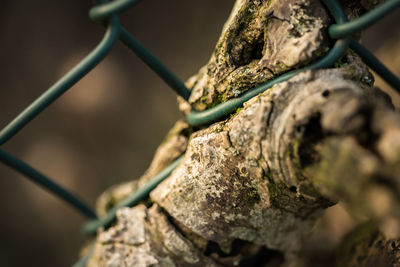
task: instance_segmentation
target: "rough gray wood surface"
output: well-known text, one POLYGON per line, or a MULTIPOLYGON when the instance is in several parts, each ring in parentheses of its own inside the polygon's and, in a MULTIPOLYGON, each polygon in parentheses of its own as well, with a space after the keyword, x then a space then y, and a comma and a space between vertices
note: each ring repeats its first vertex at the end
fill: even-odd
MULTIPOLYGON (((88 266, 313 266, 313 261, 301 253, 303 242, 326 208, 341 201, 358 220, 373 219, 375 227, 362 232, 363 239, 353 237, 358 243, 346 241, 342 244, 343 256, 351 246, 358 254, 334 258, 343 266, 360 263, 369 264, 377 260, 400 264, 398 240, 389 241, 387 237, 399 237, 400 197, 400 116, 394 111, 389 98, 377 88, 372 87, 373 78, 361 60, 350 51, 332 69, 303 72, 286 82, 277 85, 247 102, 227 119, 199 130, 193 129, 181 120, 177 123, 157 151, 150 167, 141 179, 111 188, 100 197, 97 206, 98 214, 102 214, 178 157, 185 152, 183 160, 174 172, 151 193, 149 199, 136 207, 120 209, 115 225, 98 233, 94 252, 88 266), (383 244, 380 250, 372 249, 377 243, 383 244), (379 231, 379 227, 386 231, 386 237, 379 231), (363 257, 363 262, 358 261, 357 255, 363 257)), ((330 45, 326 32, 330 19, 323 5, 317 0, 253 1, 238 0, 223 30, 215 51, 208 64, 187 82, 193 93, 189 101, 197 109, 205 109, 235 96, 287 70, 305 65, 323 55, 330 45)), ((350 16, 356 16, 364 8, 371 8, 371 1, 344 1, 350 16)), ((191 107, 180 99, 180 107, 184 113, 191 107)), ((324 266, 332 266, 336 262, 327 258, 324 266)))

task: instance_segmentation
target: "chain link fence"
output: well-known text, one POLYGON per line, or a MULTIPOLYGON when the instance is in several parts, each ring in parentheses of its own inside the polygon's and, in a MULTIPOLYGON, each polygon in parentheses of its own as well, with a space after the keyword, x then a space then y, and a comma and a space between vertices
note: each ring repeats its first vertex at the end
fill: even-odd
MULTIPOLYGON (((133 52, 168 84, 171 89, 185 100, 189 100, 190 92, 182 81, 178 78, 159 60, 128 31, 120 23, 118 15, 138 2, 134 0, 118 0, 113 2, 103 1, 97 1, 96 5, 90 10, 90 18, 106 28, 105 34, 101 42, 78 64, 45 92, 0 131, 0 146, 6 143, 51 104, 101 62, 112 49, 116 42, 120 41, 133 52)), ((337 0, 322 0, 334 19, 335 23, 329 27, 329 35, 335 42, 334 46, 320 59, 303 68, 285 73, 263 84, 244 93, 237 98, 229 100, 205 111, 199 112, 194 110, 185 118, 193 126, 202 126, 223 119, 242 105, 246 101, 270 88, 274 85, 287 80, 304 70, 326 68, 330 67, 342 57, 348 48, 356 52, 370 68, 378 74, 396 90, 400 92, 400 80, 390 71, 369 51, 354 39, 351 35, 369 26, 400 6, 400 0, 389 0, 363 16, 350 22, 348 22, 345 14, 337 0)), ((62 199, 91 220, 84 227, 85 234, 94 235, 99 227, 108 227, 115 219, 116 211, 122 207, 135 205, 144 198, 162 181, 173 171, 180 162, 181 157, 157 175, 150 181, 117 205, 104 217, 98 218, 90 206, 43 174, 34 168, 1 148, 0 153, 0 159, 4 164, 17 171, 62 199)), ((75 266, 82 266, 86 265, 87 256, 79 261, 75 266)))

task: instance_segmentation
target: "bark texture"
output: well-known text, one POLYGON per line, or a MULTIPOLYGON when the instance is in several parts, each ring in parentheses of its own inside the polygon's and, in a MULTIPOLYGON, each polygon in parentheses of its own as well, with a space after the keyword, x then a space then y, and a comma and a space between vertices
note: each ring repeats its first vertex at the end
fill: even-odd
MULTIPOLYGON (((116 222, 108 229, 99 231, 89 266, 317 266, 317 262, 327 266, 368 266, 379 263, 383 266, 395 266, 400 263, 399 244, 400 228, 400 117, 393 109, 390 99, 377 88, 372 87, 373 78, 366 67, 358 57, 350 51, 332 69, 303 72, 286 82, 277 85, 247 102, 227 119, 201 129, 193 129, 181 120, 177 123, 157 151, 148 171, 138 180, 111 188, 98 199, 97 211, 101 215, 182 154, 184 158, 175 171, 150 194, 150 198, 138 206, 119 210, 116 222), (303 242, 325 209, 340 201, 358 221, 373 220, 372 224, 358 228, 326 257, 317 261, 303 250, 303 242)), ((237 0, 209 63, 186 83, 193 90, 189 103, 197 110, 206 109, 235 96, 283 72, 308 64, 324 54, 331 45, 326 32, 331 19, 323 5, 317 0, 253 1, 237 0)), ((373 6, 373 1, 344 1, 350 17, 355 16, 373 6)), ((180 99, 180 107, 184 113, 190 109, 190 105, 180 99)))

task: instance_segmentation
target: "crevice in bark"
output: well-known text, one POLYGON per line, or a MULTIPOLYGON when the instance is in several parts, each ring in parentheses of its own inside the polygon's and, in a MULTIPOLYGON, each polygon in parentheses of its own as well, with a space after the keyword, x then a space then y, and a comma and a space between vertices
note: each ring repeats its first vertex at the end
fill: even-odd
MULTIPOLYGON (((92 266, 105 266, 111 261, 116 266, 128 257, 120 257, 119 251, 134 250, 144 257, 149 266, 179 266, 183 263, 198 266, 315 266, 319 262, 337 262, 344 266, 359 266, 365 263, 383 262, 400 263, 399 239, 391 240, 371 231, 359 238, 356 233, 352 243, 344 245, 344 250, 350 248, 350 254, 334 254, 327 252, 320 260, 310 254, 301 254, 302 243, 324 209, 339 201, 357 218, 372 218, 382 230, 399 221, 400 163, 400 120, 385 95, 373 87, 370 73, 359 57, 350 51, 335 64, 335 68, 302 72, 286 82, 281 83, 248 101, 229 118, 206 127, 192 129, 182 122, 176 126, 157 152, 149 171, 135 184, 131 183, 127 190, 114 189, 107 193, 102 205, 109 199, 112 206, 185 151, 186 153, 177 169, 151 193, 150 203, 122 210, 118 215, 118 222, 100 235, 95 252, 103 258, 92 257, 92 266), (134 218, 146 218, 136 225, 134 218), (120 240, 133 245, 122 247, 120 240), (143 226, 147 235, 143 238, 143 226)), ((200 70, 198 75, 188 81, 188 87, 192 89, 190 103, 200 111, 234 97, 279 74, 309 63, 324 55, 330 42, 326 32, 330 19, 320 0, 290 0, 280 1, 238 0, 233 12, 224 29, 209 64, 200 70)), ((348 8, 350 1, 354 7, 360 6, 359 1, 349 0, 344 2, 348 14, 356 16, 364 10, 348 8)), ((131 263, 137 254, 129 252, 131 263)), ((362 5, 366 5, 373 0, 364 0, 362 5)))
POLYGON ((224 266, 233 266, 227 263, 227 259, 234 259, 239 263, 235 266, 248 267, 267 266, 271 267, 278 266, 284 262, 284 256, 282 252, 276 250, 272 250, 265 247, 253 244, 253 243, 237 239, 235 239, 232 244, 232 249, 230 253, 227 253, 221 250, 219 246, 216 242, 210 241, 207 246, 205 253, 205 255, 209 256, 213 258, 224 266))
POLYGON ((252 62, 256 60, 256 61, 262 58, 263 54, 264 46, 264 34, 262 31, 261 34, 254 40, 250 43, 246 41, 244 43, 243 47, 241 47, 241 51, 236 53, 240 55, 239 57, 233 57, 233 62, 236 67, 247 65, 252 62))
POLYGON ((268 249, 264 247, 262 247, 260 251, 254 256, 252 257, 246 258, 242 261, 241 262, 239 266, 241 267, 252 266, 256 267, 261 266, 275 267, 280 266, 284 263, 284 256, 282 252, 275 250, 268 249))
POLYGON ((367 105, 360 110, 358 116, 361 116, 360 115, 364 117, 364 125, 361 126, 359 130, 355 133, 355 137, 359 144, 366 149, 370 151, 374 154, 380 159, 382 159, 382 158, 379 152, 376 148, 376 144, 380 138, 380 133, 374 130, 372 125, 373 121, 373 109, 374 108, 369 105, 367 105))
POLYGON ((297 127, 297 131, 303 138, 298 146, 297 155, 299 159, 300 168, 302 169, 306 168, 311 165, 316 163, 320 160, 320 156, 316 151, 315 147, 326 134, 323 133, 323 130, 320 122, 321 118, 321 115, 318 111, 315 115, 311 116, 309 120, 306 125, 300 125, 297 127))

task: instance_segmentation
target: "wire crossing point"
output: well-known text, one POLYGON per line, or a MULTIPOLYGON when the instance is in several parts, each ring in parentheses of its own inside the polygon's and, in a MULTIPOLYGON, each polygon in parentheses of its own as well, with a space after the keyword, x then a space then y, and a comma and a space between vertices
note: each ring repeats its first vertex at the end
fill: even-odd
MULTIPOLYGON (((104 22, 107 27, 103 40, 78 64, 32 103, 0 131, 0 145, 4 144, 89 72, 110 52, 117 39, 127 46, 180 96, 186 100, 190 97, 190 91, 183 82, 130 33, 120 25, 118 15, 139 2, 138 0, 116 0, 111 2, 104 0, 98 0, 96 5, 90 10, 89 15, 92 20, 104 22)), ((322 0, 337 24, 330 25, 328 31, 330 37, 336 41, 334 45, 326 55, 317 61, 301 69, 287 72, 244 93, 237 98, 229 100, 205 111, 199 112, 193 110, 187 117, 187 122, 193 126, 205 125, 226 117, 245 102, 277 84, 288 80, 299 73, 308 70, 327 68, 332 66, 350 47, 363 59, 366 64, 400 93, 400 79, 382 64, 373 54, 350 36, 355 33, 368 27, 400 6, 400 0, 389 0, 359 18, 349 22, 338 0, 322 0)), ((83 227, 86 234, 95 234, 100 227, 105 228, 110 226, 115 219, 117 210, 123 207, 135 205, 148 196, 150 192, 160 183, 169 176, 183 158, 183 155, 158 174, 151 180, 113 208, 109 212, 105 217, 98 219, 92 209, 68 191, 32 167, 7 152, 0 150, 0 161, 11 168, 19 172, 34 182, 48 190, 86 216, 93 219, 83 227)), ((73 266, 85 266, 91 253, 78 262, 73 266)))

